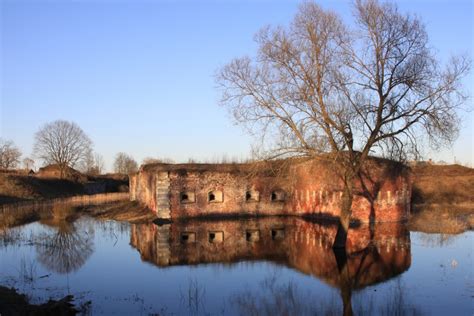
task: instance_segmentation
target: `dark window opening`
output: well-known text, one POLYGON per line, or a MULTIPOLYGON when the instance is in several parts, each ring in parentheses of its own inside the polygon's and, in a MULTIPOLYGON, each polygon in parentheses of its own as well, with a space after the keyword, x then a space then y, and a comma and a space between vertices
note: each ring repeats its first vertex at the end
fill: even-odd
POLYGON ((192 191, 182 191, 181 193, 180 191, 179 199, 182 204, 193 203, 195 202, 195 193, 192 191))
POLYGON ((259 240, 260 238, 260 231, 258 230, 247 230, 246 233, 246 241, 249 242, 255 242, 259 240))
POLYGON ((208 202, 211 203, 219 203, 223 202, 223 192, 219 190, 208 191, 208 202))
POLYGON ((271 234, 272 240, 280 240, 284 239, 285 234, 284 229, 285 228, 274 228, 276 229, 271 229, 271 234))
POLYGON ((186 244, 192 243, 196 242, 196 236, 195 232, 182 232, 180 236, 181 243, 186 244))
POLYGON ((286 198, 286 195, 284 191, 280 190, 276 190, 271 193, 271 201, 274 202, 284 202, 286 198))
POLYGON ((208 239, 209 243, 219 243, 223 242, 224 238, 224 233, 221 231, 211 231, 213 232, 208 232, 208 239))
POLYGON ((271 200, 274 201, 278 200, 277 199, 277 194, 274 192, 272 192, 271 196, 271 200))
POLYGON ((259 200, 259 192, 254 190, 248 190, 250 191, 246 191, 245 196, 245 201, 248 202, 258 202, 259 200))

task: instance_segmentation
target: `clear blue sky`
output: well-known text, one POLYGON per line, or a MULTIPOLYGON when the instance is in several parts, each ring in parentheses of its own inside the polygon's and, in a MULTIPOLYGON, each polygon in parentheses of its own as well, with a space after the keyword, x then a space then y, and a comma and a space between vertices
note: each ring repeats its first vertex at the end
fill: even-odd
MULTIPOLYGON (((226 154, 230 157, 247 157, 253 140, 238 126, 234 126, 226 110, 218 106, 219 95, 216 89, 213 76, 216 70, 232 58, 256 52, 253 36, 261 27, 267 25, 287 24, 297 10, 298 1, 73 1, 0 1, 1 8, 0 136, 14 141, 27 156, 31 154, 34 134, 43 124, 57 119, 74 120, 94 141, 96 151, 104 156, 109 170, 116 152, 123 151, 131 154, 139 161, 147 156, 169 157, 179 161, 189 158, 210 159, 226 154)), ((473 57, 473 0, 420 1, 398 1, 401 10, 417 14, 425 21, 432 43, 443 60, 453 53, 466 53, 473 57)), ((473 113, 463 113, 464 121, 460 137, 452 148, 439 153, 427 152, 427 158, 442 159, 452 163, 454 156, 461 162, 474 164, 473 143, 473 113)), ((324 7, 335 10, 348 20, 352 18, 350 1, 316 1, 324 7)), ((474 83, 472 75, 466 81, 472 96, 474 83)))

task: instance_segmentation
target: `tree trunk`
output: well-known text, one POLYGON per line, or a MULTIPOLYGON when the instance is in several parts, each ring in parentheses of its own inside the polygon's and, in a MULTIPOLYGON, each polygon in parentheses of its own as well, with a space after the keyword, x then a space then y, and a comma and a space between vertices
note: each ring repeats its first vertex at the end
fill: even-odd
POLYGON ((60 165, 59 163, 60 175, 60 179, 65 179, 66 177, 66 172, 67 164, 65 164, 61 163, 60 165))
POLYGON ((352 316, 353 314, 351 298, 352 298, 352 289, 353 285, 350 276, 350 272, 349 270, 347 254, 345 249, 333 249, 337 264, 339 273, 339 281, 340 295, 342 300, 343 306, 343 316, 352 316))
POLYGON ((346 246, 347 236, 349 228, 351 215, 351 210, 353 198, 353 186, 352 179, 345 181, 343 193, 342 197, 341 210, 338 228, 335 240, 332 248, 345 248, 346 246))

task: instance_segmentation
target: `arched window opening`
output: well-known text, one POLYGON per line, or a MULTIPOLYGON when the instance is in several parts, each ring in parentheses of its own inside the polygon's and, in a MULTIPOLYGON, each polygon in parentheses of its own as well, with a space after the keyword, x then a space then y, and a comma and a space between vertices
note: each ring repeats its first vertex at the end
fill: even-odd
POLYGON ((258 230, 247 230, 246 233, 246 241, 251 242, 255 242, 259 240, 260 238, 260 231, 258 230))
POLYGON ((219 203, 223 202, 223 192, 219 190, 215 190, 208 192, 208 202, 211 203, 219 203))
POLYGON ((194 232, 182 232, 180 237, 181 241, 181 243, 186 244, 191 243, 195 243, 196 241, 196 233, 194 232))
POLYGON ((246 191, 245 197, 245 201, 248 202, 258 202, 259 200, 259 192, 254 190, 248 190, 250 191, 246 191))
POLYGON ((284 191, 280 190, 274 190, 276 191, 272 191, 271 196, 271 201, 274 202, 284 202, 286 199, 286 193, 284 191))
POLYGON ((192 191, 184 191, 180 193, 180 201, 182 204, 193 203, 195 202, 195 193, 192 191))
POLYGON ((224 238, 224 234, 223 231, 209 231, 208 235, 208 239, 209 243, 218 243, 223 242, 224 238))
POLYGON ((271 229, 271 234, 272 240, 280 240, 284 239, 285 233, 284 228, 275 228, 271 229))

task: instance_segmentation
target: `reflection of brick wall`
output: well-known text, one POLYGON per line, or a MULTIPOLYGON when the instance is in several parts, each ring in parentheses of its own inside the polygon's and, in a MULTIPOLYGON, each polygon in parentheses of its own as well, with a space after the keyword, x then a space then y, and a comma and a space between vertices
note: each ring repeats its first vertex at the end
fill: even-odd
MULTIPOLYGON (((210 263, 231 263, 245 260, 250 261, 267 260, 288 266, 306 274, 315 276, 334 286, 340 283, 337 262, 331 246, 335 237, 337 225, 312 223, 295 217, 274 217, 257 219, 213 221, 194 221, 180 222, 159 226, 152 224, 142 224, 132 225, 131 245, 139 251, 143 260, 162 266, 210 263), (221 232, 224 239, 210 242, 209 235, 215 232, 221 232), (259 235, 258 239, 250 239, 246 233, 258 231, 259 235), (183 234, 193 234, 191 241, 183 241, 183 234)), ((386 280, 407 270, 411 264, 411 251, 409 233, 405 226, 395 223, 379 223, 372 231, 365 225, 350 230, 348 238, 348 265, 350 277, 358 280, 354 287, 358 288, 386 280)))
MULTIPOLYGON (((242 215, 313 215, 329 218, 335 218, 339 216, 342 191, 342 185, 333 171, 324 163, 312 161, 295 163, 281 178, 267 175, 254 176, 250 173, 246 165, 157 165, 143 168, 130 179, 131 199, 139 201, 155 212, 162 218, 200 217, 204 215, 217 216, 242 215), (207 200, 210 191, 223 192, 223 200, 211 203, 207 200), (183 191, 195 195, 195 201, 183 203, 181 199, 183 191), (255 191, 259 193, 259 200, 246 201, 246 191, 255 191), (272 201, 272 192, 285 192, 285 201, 272 201), (164 212, 163 207, 169 205, 169 212, 164 212), (166 195, 166 187, 169 191, 166 195)), ((368 165, 364 174, 363 184, 359 181, 357 185, 357 194, 354 199, 352 218, 363 222, 374 221, 398 221, 407 219, 411 192, 411 188, 408 171, 392 163, 374 160, 368 165)))

